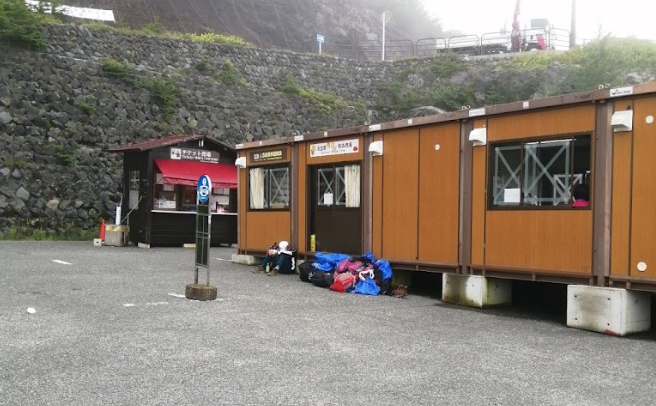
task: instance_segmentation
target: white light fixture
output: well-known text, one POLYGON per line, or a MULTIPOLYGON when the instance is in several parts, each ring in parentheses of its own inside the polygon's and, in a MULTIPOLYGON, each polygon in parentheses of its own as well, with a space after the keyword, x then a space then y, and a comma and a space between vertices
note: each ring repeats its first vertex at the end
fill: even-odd
POLYGON ((240 157, 236 159, 235 164, 238 168, 246 168, 246 157, 240 157))
POLYGON ((383 141, 373 141, 369 146, 369 152, 374 156, 382 156, 383 154, 383 141))
POLYGON ((469 140, 472 144, 474 146, 482 146, 486 145, 487 139, 487 132, 486 128, 478 128, 473 130, 472 130, 469 135, 469 140))
POLYGON ((633 110, 626 110, 622 111, 617 111, 612 115, 611 125, 613 129, 613 132, 624 132, 632 130, 633 116, 633 110))

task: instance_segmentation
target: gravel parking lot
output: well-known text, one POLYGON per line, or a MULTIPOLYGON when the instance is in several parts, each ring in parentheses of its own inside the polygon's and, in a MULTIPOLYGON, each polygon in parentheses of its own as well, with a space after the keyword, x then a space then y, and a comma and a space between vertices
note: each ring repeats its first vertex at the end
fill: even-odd
POLYGON ((476 310, 446 305, 435 298, 411 295, 404 299, 335 293, 300 281, 297 276, 271 276, 251 274, 250 268, 229 262, 233 249, 212 248, 212 283, 218 287, 220 297, 214 302, 195 302, 180 297, 193 275, 193 250, 180 248, 152 249, 92 247, 90 243, 0 242, 0 404, 4 406, 57 405, 375 405, 653 405, 656 398, 656 340, 652 334, 622 339, 568 328, 563 323, 519 313, 516 309, 476 310))

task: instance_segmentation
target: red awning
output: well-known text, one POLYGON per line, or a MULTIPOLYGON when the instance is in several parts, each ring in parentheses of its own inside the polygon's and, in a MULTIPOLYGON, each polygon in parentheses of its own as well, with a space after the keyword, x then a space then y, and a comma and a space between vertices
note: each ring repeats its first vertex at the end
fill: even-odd
POLYGON ((191 186, 197 186, 199 178, 203 175, 208 175, 211 179, 213 188, 225 188, 232 189, 237 188, 237 169, 234 165, 223 164, 205 163, 189 161, 162 159, 154 159, 155 163, 160 170, 164 179, 164 183, 191 186))

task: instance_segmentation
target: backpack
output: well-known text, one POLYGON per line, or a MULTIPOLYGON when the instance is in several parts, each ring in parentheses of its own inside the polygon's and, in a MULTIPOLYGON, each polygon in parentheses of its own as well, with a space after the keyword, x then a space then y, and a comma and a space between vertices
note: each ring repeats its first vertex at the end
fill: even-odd
POLYGON ((334 272, 327 272, 316 270, 314 270, 309 277, 310 282, 319 287, 325 288, 329 288, 334 282, 334 272))
POLYGON ((375 269, 374 272, 374 280, 376 284, 380 287, 380 294, 384 295, 388 293, 391 289, 391 285, 392 279, 391 277, 387 278, 384 277, 384 272, 380 269, 375 269))
POLYGON ((347 272, 358 277, 361 272, 373 271, 377 268, 376 264, 366 257, 353 257, 345 259, 339 263, 336 269, 336 273, 339 274, 345 273, 347 272))
POLYGON ((299 272, 299 277, 302 281, 306 282, 310 282, 310 276, 315 270, 313 267, 311 262, 307 261, 305 262, 304 262, 298 266, 299 272))

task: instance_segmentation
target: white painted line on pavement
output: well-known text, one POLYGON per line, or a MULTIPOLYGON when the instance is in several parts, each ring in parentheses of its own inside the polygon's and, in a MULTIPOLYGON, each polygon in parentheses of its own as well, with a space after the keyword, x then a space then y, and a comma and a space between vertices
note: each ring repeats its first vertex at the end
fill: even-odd
POLYGON ((57 260, 53 260, 51 261, 59 264, 67 265, 71 265, 71 263, 65 261, 57 260))
POLYGON ((232 261, 228 259, 218 258, 213 258, 216 260, 221 261, 225 261, 230 262, 232 261))
POLYGON ((187 297, 183 294, 173 293, 168 293, 169 296, 172 296, 178 298, 185 298, 187 297))
POLYGON ((134 307, 143 305, 148 306, 152 306, 167 305, 170 303, 166 302, 150 302, 148 303, 138 304, 130 303, 126 303, 122 305, 125 307, 134 307))

